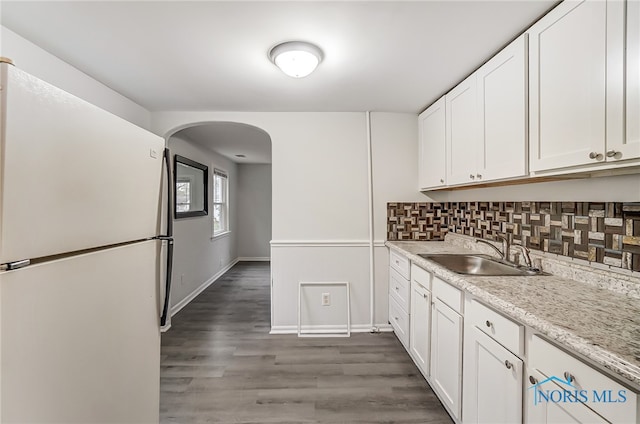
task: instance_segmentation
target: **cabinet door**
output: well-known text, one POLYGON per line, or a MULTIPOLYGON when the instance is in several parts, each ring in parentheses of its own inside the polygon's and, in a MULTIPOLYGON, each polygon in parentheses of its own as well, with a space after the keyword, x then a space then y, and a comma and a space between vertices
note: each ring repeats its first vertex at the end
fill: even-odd
POLYGON ((640 2, 636 0, 627 2, 626 51, 626 136, 612 140, 607 146, 607 155, 614 155, 606 160, 622 160, 640 157, 640 2), (614 143, 615 140, 622 140, 622 143, 614 143))
POLYGON ((442 403, 448 408, 455 418, 459 419, 461 414, 462 354, 462 326, 463 320, 460 315, 436 298, 433 303, 432 324, 431 369, 431 380, 432 386, 437 392, 442 403))
POLYGON ((508 423, 517 423, 522 421, 522 384, 523 362, 505 348, 474 326, 465 334, 464 361, 464 394, 463 423, 485 423, 489 424, 508 423))
POLYGON ((484 181, 527 175, 528 136, 527 131, 528 112, 527 101, 527 35, 523 34, 484 65, 477 72, 479 140, 476 177, 484 181))
POLYGON ((416 363, 426 378, 429 374, 429 359, 430 339, 431 327, 430 329, 431 307, 431 293, 419 284, 412 282, 411 299, 410 337, 410 353, 416 363))
POLYGON ((598 0, 564 1, 529 29, 530 92, 530 169, 536 171, 600 162, 605 159, 606 81, 606 41, 607 19, 606 2, 598 0))
POLYGON ((474 73, 448 93, 445 97, 446 103, 446 159, 447 185, 475 182, 476 178, 476 158, 478 139, 476 87, 476 74, 474 73))
POLYGON ((573 423, 577 424, 584 423, 606 423, 609 422, 583 404, 579 403, 573 403, 535 402, 536 393, 534 388, 529 388, 531 383, 532 385, 547 378, 542 374, 535 371, 530 371, 529 381, 527 383, 527 395, 526 416, 525 423, 530 424, 569 424, 573 423))
POLYGON ((446 142, 445 137, 445 98, 443 97, 419 115, 419 189, 439 187, 445 185, 445 146, 446 142))

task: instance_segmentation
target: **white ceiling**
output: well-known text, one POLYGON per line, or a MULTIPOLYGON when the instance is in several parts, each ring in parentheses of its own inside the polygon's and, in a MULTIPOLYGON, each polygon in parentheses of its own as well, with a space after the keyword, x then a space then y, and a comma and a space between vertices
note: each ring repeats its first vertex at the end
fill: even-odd
POLYGON ((556 4, 557 0, 383 1, 13 1, 1 0, 1 24, 150 110, 283 111, 384 111, 418 113, 454 86, 556 4), (279 42, 302 39, 316 44, 324 51, 324 60, 310 77, 294 79, 283 74, 268 59, 268 50, 279 42))
POLYGON ((206 148, 212 148, 218 153, 237 163, 245 163, 264 164, 271 163, 271 140, 269 135, 263 130, 253 126, 239 123, 229 122, 216 122, 189 127, 178 132, 174 136, 186 138, 192 142, 206 148), (238 153, 246 156, 242 158, 237 157, 238 153))

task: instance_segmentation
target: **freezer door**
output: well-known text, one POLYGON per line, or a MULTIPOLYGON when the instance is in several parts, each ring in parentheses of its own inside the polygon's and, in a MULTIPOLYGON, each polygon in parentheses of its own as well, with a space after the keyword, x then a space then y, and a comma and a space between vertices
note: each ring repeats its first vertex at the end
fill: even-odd
POLYGON ((158 284, 158 241, 149 241, 30 266, 22 269, 0 273, 0 422, 128 423, 157 423, 159 418, 159 388, 160 350, 158 284))
POLYGON ((159 207, 164 139, 155 135, 7 64, 1 64, 0 68, 2 103, 0 121, 0 264, 28 258, 35 258, 151 237, 159 233, 159 207))

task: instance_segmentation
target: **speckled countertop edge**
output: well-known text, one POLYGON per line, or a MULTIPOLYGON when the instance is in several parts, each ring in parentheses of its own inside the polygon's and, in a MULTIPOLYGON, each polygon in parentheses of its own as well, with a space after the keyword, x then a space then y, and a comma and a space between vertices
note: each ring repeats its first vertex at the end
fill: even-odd
MULTIPOLYGON (((575 301, 589 306, 589 295, 598 303, 605 301, 616 306, 616 313, 631 315, 631 320, 616 319, 616 324, 634 327, 627 331, 622 331, 626 335, 640 335, 640 320, 633 317, 640 315, 640 300, 593 285, 556 276, 514 277, 481 277, 457 274, 435 263, 418 256, 419 253, 469 253, 474 251, 449 242, 415 242, 387 241, 385 245, 409 258, 412 262, 461 289, 471 294, 493 308, 536 331, 571 351, 579 354, 610 371, 635 387, 640 389, 640 340, 626 340, 620 331, 613 331, 608 326, 595 324, 581 329, 567 329, 565 311, 567 310, 547 305, 546 312, 537 307, 532 307, 524 297, 534 297, 538 294, 545 294, 546 288, 565 290, 558 302, 571 305, 574 301, 571 297, 575 291, 575 301), (521 293, 512 293, 504 291, 507 281, 510 287, 522 288, 521 293)), ((584 322, 584 313, 578 310, 578 315, 582 316, 584 322)))

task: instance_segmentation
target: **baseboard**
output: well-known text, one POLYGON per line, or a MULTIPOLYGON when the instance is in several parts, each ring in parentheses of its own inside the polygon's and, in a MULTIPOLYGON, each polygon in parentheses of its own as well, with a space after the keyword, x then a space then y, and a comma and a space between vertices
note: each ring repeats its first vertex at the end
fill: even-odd
POLYGON ((217 280, 237 263, 239 259, 235 259, 213 276, 207 280, 187 296, 171 308, 171 316, 174 316, 176 314, 187 305, 196 297, 207 288, 217 280))
POLYGON ((272 259, 269 257, 238 257, 237 260, 241 262, 246 262, 246 261, 250 262, 259 261, 269 261, 272 259))
MULTIPOLYGON (((305 325, 301 328, 304 333, 311 334, 334 334, 346 331, 345 325, 305 325)), ((289 325, 285 326, 272 326, 270 334, 297 334, 298 329, 296 325, 289 325)), ((371 332, 371 326, 368 324, 361 324, 357 325, 351 325, 351 333, 364 333, 371 332)), ((388 324, 376 325, 379 332, 387 332, 392 331, 392 327, 388 324)))

